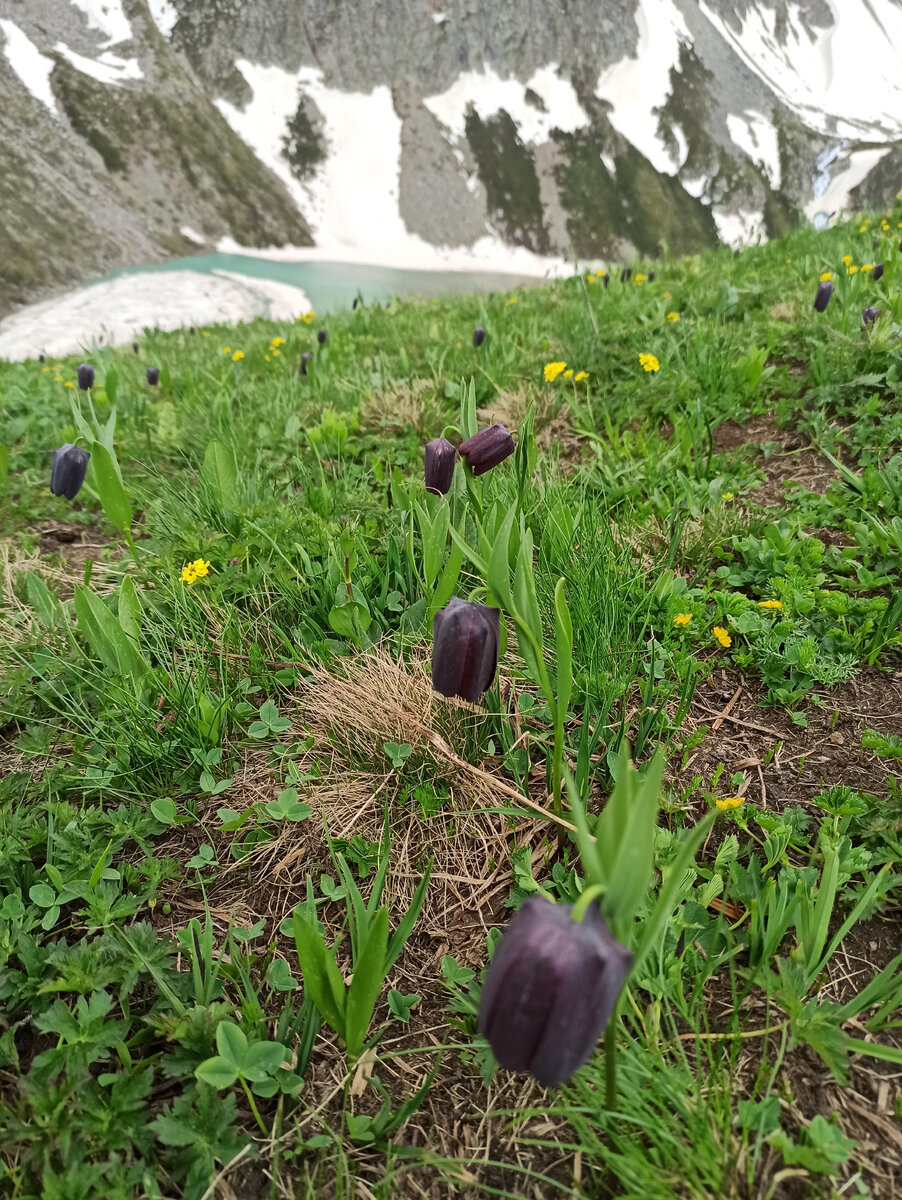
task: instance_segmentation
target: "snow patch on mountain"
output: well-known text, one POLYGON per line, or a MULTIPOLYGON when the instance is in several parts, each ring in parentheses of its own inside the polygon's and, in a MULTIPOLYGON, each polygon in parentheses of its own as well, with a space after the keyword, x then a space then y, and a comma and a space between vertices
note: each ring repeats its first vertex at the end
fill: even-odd
POLYGON ((160 32, 164 37, 168 38, 178 20, 179 14, 171 0, 147 0, 148 7, 152 18, 160 32))
POLYGON ((778 136, 775 126, 763 115, 754 111, 748 110, 740 114, 727 114, 726 121, 731 140, 747 154, 752 161, 761 165, 768 177, 771 186, 777 190, 780 186, 781 175, 778 136))
POLYGON ((5 38, 4 53, 10 65, 30 94, 56 116, 58 112, 55 98, 50 85, 50 75, 55 65, 54 60, 41 53, 37 47, 15 23, 6 19, 0 19, 0 28, 5 38))
POLYGON ((594 94, 612 106, 610 121, 627 140, 640 149, 659 172, 671 174, 678 165, 658 132, 658 118, 653 110, 664 104, 670 90, 670 70, 678 64, 681 41, 693 41, 682 15, 671 0, 641 0, 635 14, 639 38, 635 56, 622 59, 601 72, 594 94))
POLYGON ((736 213, 721 212, 716 209, 712 210, 719 237, 727 245, 735 248, 744 245, 754 244, 764 233, 763 213, 759 211, 748 211, 740 208, 736 213))
POLYGON ((123 9, 122 0, 71 0, 72 4, 86 16, 90 27, 99 30, 109 40, 104 44, 108 47, 132 39, 132 29, 123 9))
POLYGON ((107 85, 117 86, 128 80, 140 80, 144 77, 136 58, 123 59, 109 51, 104 51, 95 58, 90 58, 77 53, 69 48, 65 43, 58 42, 54 48, 78 70, 107 85))
POLYGON ((817 160, 821 172, 816 176, 817 186, 815 197, 803 206, 805 214, 817 227, 824 227, 831 215, 836 214, 846 207, 850 191, 860 184, 868 174, 889 151, 890 147, 859 150, 852 151, 848 156, 848 165, 841 171, 834 173, 830 169, 834 161, 840 156, 844 148, 841 143, 833 154, 833 147, 828 147, 817 160))
POLYGON ((751 7, 742 17, 739 29, 714 11, 706 0, 700 0, 701 11, 747 66, 814 129, 820 132, 885 141, 902 136, 902 9, 892 4, 881 4, 879 17, 870 0, 827 0, 834 20, 829 27, 810 30, 804 25, 799 4, 787 5, 786 38, 782 41, 777 34, 778 13, 772 7, 751 7))
POLYGON ((464 136, 467 110, 470 105, 484 121, 504 109, 517 125, 522 142, 535 144, 547 141, 552 129, 570 132, 586 126, 590 120, 581 105, 571 82, 560 76, 557 63, 550 63, 535 72, 526 83, 513 78, 502 79, 490 68, 462 73, 445 92, 424 98, 425 107, 458 139, 464 136), (540 98, 545 111, 526 100, 526 90, 530 90, 540 98))

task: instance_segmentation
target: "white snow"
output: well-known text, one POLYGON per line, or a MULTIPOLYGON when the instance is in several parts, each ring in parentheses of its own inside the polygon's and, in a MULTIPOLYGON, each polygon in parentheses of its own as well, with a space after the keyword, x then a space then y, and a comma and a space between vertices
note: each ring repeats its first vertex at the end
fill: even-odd
POLYGON ((54 48, 80 71, 105 84, 118 85, 127 80, 139 80, 144 77, 136 58, 125 60, 109 51, 104 51, 96 58, 90 58, 74 52, 64 43, 58 42, 54 48))
POLYGON ((97 29, 107 37, 106 47, 132 38, 131 26, 123 10, 122 0, 71 0, 72 4, 86 15, 90 27, 97 29))
POLYGON ((816 28, 812 36, 803 25, 798 3, 787 5, 787 41, 782 45, 775 33, 777 15, 774 7, 752 6, 743 18, 739 32, 712 9, 706 0, 700 0, 700 10, 750 69, 810 125, 820 132, 885 141, 902 136, 902 7, 887 2, 876 6, 872 0, 827 0, 832 14, 830 28, 816 28))
POLYGON ((441 25, 448 19, 446 14, 441 12, 437 12, 432 14, 432 18, 433 22, 437 25, 441 25))
POLYGON ((748 211, 741 209, 735 213, 712 211, 720 240, 731 247, 754 244, 760 236, 764 236, 763 213, 759 211, 748 211))
POLYGON ((37 47, 17 25, 10 20, 0 19, 0 28, 5 38, 4 53, 11 66, 31 95, 46 107, 53 113, 57 113, 56 101, 50 85, 50 75, 55 65, 54 60, 41 53, 37 47))
POLYGON ((146 0, 153 20, 161 33, 168 38, 178 19, 178 12, 170 0, 146 0))
POLYGON ((246 321, 258 315, 287 320, 311 308, 302 290, 286 284, 219 271, 209 275, 187 270, 128 275, 89 286, 22 309, 0 323, 0 358, 18 360, 43 353, 56 356, 74 353, 93 344, 122 345, 148 327, 169 330, 193 324, 246 321))
POLYGON ((678 150, 675 164, 678 170, 685 164, 688 156, 688 143, 682 129, 678 124, 672 127, 672 132, 678 144, 678 150))
POLYGON ((615 128, 645 155, 656 169, 663 173, 673 173, 673 158, 658 133, 658 118, 652 110, 665 102, 670 90, 670 69, 678 65, 680 42, 692 40, 682 15, 672 0, 641 0, 635 14, 639 38, 635 57, 628 57, 601 72, 594 94, 613 106, 610 119, 615 128))
POLYGON ((183 237, 199 245, 207 245, 207 238, 202 234, 197 232, 191 227, 187 225, 182 225, 179 231, 183 237))
POLYGON ((767 176, 772 187, 776 189, 780 187, 780 161, 777 129, 764 115, 751 110, 747 110, 740 114, 729 113, 725 118, 732 141, 746 153, 753 162, 760 164, 767 176))
POLYGON ((852 151, 848 156, 848 165, 836 175, 829 169, 844 147, 840 146, 832 156, 827 153, 830 147, 826 147, 817 160, 822 172, 819 182, 821 188, 804 207, 805 215, 819 227, 825 227, 831 215, 841 212, 847 206, 849 192, 861 182, 889 151, 890 147, 852 151))
POLYGON ((546 141, 552 128, 570 132, 588 125, 588 117, 581 105, 571 82, 558 74, 557 64, 551 63, 536 71, 526 83, 513 78, 501 79, 488 65, 481 71, 463 72, 446 92, 424 98, 423 103, 456 139, 464 137, 467 107, 470 103, 483 121, 505 109, 517 126, 520 139, 525 143, 538 143, 546 141), (527 87, 541 97, 547 112, 543 112, 527 102, 525 96, 527 87))

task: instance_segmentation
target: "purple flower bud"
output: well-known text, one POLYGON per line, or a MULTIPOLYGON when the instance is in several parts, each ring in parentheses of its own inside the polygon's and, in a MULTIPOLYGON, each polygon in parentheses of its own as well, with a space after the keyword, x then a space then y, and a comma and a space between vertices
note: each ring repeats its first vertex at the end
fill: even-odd
POLYGON ((359 298, 355 297, 352 304, 352 310, 356 310, 358 308, 359 298))
POLYGON ((327 331, 324 329, 320 329, 317 334, 317 338, 319 345, 325 345, 327 338, 327 331))
POLYGON ((511 920, 488 967, 479 1010, 479 1025, 500 1065, 511 1070, 529 1072, 542 1086, 553 1087, 567 1081, 589 1059, 611 1015, 632 964, 632 954, 614 939, 601 917, 597 904, 590 904, 581 922, 571 919, 572 906, 554 904, 539 896, 530 896, 511 920))
POLYGON ((452 598, 445 607, 434 615, 433 626, 432 684, 435 690, 446 697, 457 696, 475 704, 491 684, 497 668, 500 639, 500 609, 452 598))
POLYGON ((73 444, 68 443, 53 451, 53 456, 50 488, 52 495, 63 496, 72 502, 82 487, 91 455, 87 450, 73 444))
POLYGON ((190 336, 195 336, 196 332, 196 330, 195 326, 191 325, 188 331, 190 336))
POLYGON ((88 390, 93 387, 95 375, 94 368, 89 364, 81 364, 77 369, 77 375, 78 387, 82 390, 88 390))
POLYGON ((442 437, 431 441, 425 446, 425 484, 428 491, 446 496, 451 486, 457 455, 457 451, 453 444, 442 437))
POLYGON ((603 276, 603 285, 606 289, 608 287, 610 282, 610 276, 606 271, 603 276))
POLYGON ((834 285, 828 281, 824 281, 819 283, 813 307, 817 312, 824 312, 834 291, 834 285))
POLYGON ((495 424, 475 434, 463 442, 459 448, 459 453, 465 458, 474 475, 479 476, 496 466, 514 453, 515 445, 512 436, 502 424, 495 424))
POLYGON ((300 375, 307 375, 307 364, 313 360, 313 355, 309 352, 304 352, 301 357, 300 368, 300 375))
POLYGON ((146 376, 147 382, 151 387, 159 385, 160 375, 160 369, 156 367, 146 367, 146 376))
POLYGON ((875 265, 873 272, 873 279, 876 283, 882 276, 884 272, 884 262, 880 262, 875 265))
POLYGON ((648 282, 654 282, 656 276, 656 272, 652 269, 648 274, 648 282))
POLYGON ((870 324, 875 322, 882 312, 881 308, 875 307, 868 307, 863 310, 862 315, 862 320, 863 324, 870 324))
POLYGON ((473 334, 473 345, 477 348, 483 344, 486 334, 484 327, 480 326, 475 326, 473 334))
POLYGON ((622 270, 620 280, 622 284, 629 281, 631 277, 631 267, 626 267, 622 270))
POLYGON ((46 355, 42 354, 39 357, 39 362, 43 364, 45 361, 45 356, 46 355))

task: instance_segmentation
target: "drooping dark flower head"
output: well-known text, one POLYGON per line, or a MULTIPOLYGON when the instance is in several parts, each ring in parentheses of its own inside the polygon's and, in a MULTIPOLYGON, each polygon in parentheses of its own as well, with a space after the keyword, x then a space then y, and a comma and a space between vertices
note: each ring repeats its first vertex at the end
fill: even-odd
POLYGON ((146 367, 146 378, 149 385, 153 387, 159 385, 160 375, 160 369, 156 367, 146 367))
POLYGON ((428 490, 437 494, 446 495, 451 486, 458 451, 447 439, 439 438, 431 441, 425 446, 425 485, 428 490))
POLYGON ((473 345, 477 348, 483 344, 486 334, 484 327, 480 326, 475 326, 473 334, 473 345))
POLYGON ((196 334, 196 329, 194 325, 190 325, 188 331, 190 336, 195 336, 196 334))
POLYGON ((884 272, 884 262, 879 262, 874 266, 873 273, 873 278, 875 282, 881 278, 884 272))
POLYGON ((607 288, 610 282, 610 276, 606 271, 603 275, 602 280, 604 287, 607 288))
POLYGON ((822 280, 819 284, 813 306, 816 311, 821 312, 825 311, 832 295, 834 291, 834 286, 832 282, 822 280))
POLYGON ((46 355, 43 354, 39 355, 39 362, 43 364, 45 361, 45 356, 46 355))
POLYGON ((359 302, 359 298, 355 296, 355 297, 352 303, 352 310, 357 310, 359 302))
POLYGON ((868 307, 863 310, 862 315, 862 322, 865 324, 871 324, 875 322, 882 312, 881 308, 875 307, 868 307))
POLYGON ((656 277, 656 273, 653 269, 648 272, 648 282, 654 282, 656 277))
POLYGON ((309 352, 304 352, 301 357, 300 368, 300 375, 307 375, 307 369, 308 365, 313 359, 313 355, 309 352))
POLYGON ((512 436, 502 424, 495 424, 475 434, 463 442, 459 448, 459 453, 465 458, 474 475, 479 476, 496 466, 514 453, 515 445, 512 436))
POLYGON ((631 267, 626 267, 622 269, 620 280, 622 284, 629 281, 631 277, 631 267))
POLYGON ((133 354, 138 355, 140 351, 140 347, 138 342, 134 341, 132 344, 133 354))
POLYGON ((500 639, 500 609, 466 601, 453 597, 443 609, 436 613, 433 622, 432 680, 434 689, 446 697, 457 696, 475 704, 491 684, 497 668, 500 639))
POLYGON ((320 345, 325 345, 327 338, 327 331, 324 329, 320 329, 317 334, 317 340, 320 345))
POLYGON ((78 387, 82 390, 88 390, 93 387, 95 375, 93 366, 89 364, 81 364, 77 369, 77 375, 78 387))
POLYGON ((66 443, 61 448, 53 450, 53 455, 50 488, 52 495, 63 496, 72 502, 82 487, 91 455, 89 451, 73 444, 66 443))
POLYGON ((531 1073, 543 1087, 553 1087, 565 1082, 589 1059, 613 1011, 632 964, 631 952, 615 940, 601 917, 597 904, 590 904, 581 922, 571 919, 572 907, 553 903, 539 896, 530 896, 511 920, 489 964, 479 1010, 479 1028, 488 1040, 498 1062, 507 1069, 531 1073))

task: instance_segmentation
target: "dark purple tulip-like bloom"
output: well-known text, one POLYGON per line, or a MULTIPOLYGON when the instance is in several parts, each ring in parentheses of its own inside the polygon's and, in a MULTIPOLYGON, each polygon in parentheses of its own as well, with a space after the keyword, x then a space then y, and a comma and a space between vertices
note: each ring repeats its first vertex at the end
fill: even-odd
POLYGON ((196 330, 195 326, 191 325, 188 331, 190 336, 195 336, 196 332, 196 330))
POLYGON ((480 326, 475 326, 473 334, 473 345, 477 348, 483 344, 486 334, 484 327, 480 326))
POLYGON ((875 282, 879 280, 882 276, 884 271, 884 262, 880 262, 875 265, 873 272, 873 278, 875 282))
POLYGON ((317 338, 319 345, 325 345, 327 338, 327 331, 324 329, 320 329, 317 334, 317 338))
POLYGON ((307 364, 313 360, 313 355, 309 352, 304 352, 301 357, 300 368, 300 375, 307 375, 307 364))
POLYGON ((834 285, 828 281, 824 281, 819 283, 813 307, 817 312, 824 312, 834 291, 834 285))
POLYGON ((156 367, 146 367, 146 376, 147 382, 151 387, 159 385, 160 375, 160 369, 156 367))
POLYGON ((648 282, 654 282, 656 276, 656 272, 652 269, 648 274, 648 282))
POLYGON ((868 307, 863 310, 862 315, 862 322, 865 324, 870 324, 875 322, 882 312, 881 308, 875 307, 868 307))
POLYGON ((474 475, 479 476, 496 466, 514 453, 515 445, 512 436, 502 424, 495 424, 477 433, 463 442, 459 448, 460 455, 465 458, 474 475))
POLYGON ((93 366, 89 364, 81 364, 77 369, 77 375, 78 387, 82 390, 88 390, 93 387, 94 383, 95 374, 93 366))
POLYGON ((39 362, 43 364, 45 361, 45 355, 41 354, 39 357, 39 362))
POLYGON ((607 288, 610 282, 610 278, 609 273, 605 272, 602 279, 604 287, 607 288))
POLYGON ((73 444, 68 443, 53 451, 53 456, 50 488, 52 495, 63 496, 72 502, 82 487, 91 455, 87 450, 73 444))
POLYGON ((433 626, 432 684, 435 690, 446 697, 456 696, 474 703, 478 701, 490 685, 497 669, 500 639, 500 609, 466 601, 453 597, 444 608, 435 614, 433 626))
POLYGON ((632 954, 614 939, 601 917, 597 904, 590 904, 581 922, 571 919, 572 906, 558 905, 538 896, 530 896, 511 920, 488 967, 479 1010, 479 1025, 499 1063, 510 1070, 528 1072, 545 1088, 566 1082, 588 1060, 608 1022, 632 964, 632 954))
POLYGON ((425 484, 428 491, 446 496, 451 486, 457 455, 457 451, 453 444, 442 437, 431 441, 425 446, 425 484))
POLYGON ((620 280, 622 284, 629 281, 631 277, 631 268, 627 267, 622 270, 620 280))
POLYGON ((133 354, 138 355, 140 351, 140 347, 138 342, 134 341, 132 344, 133 354))
POLYGON ((358 308, 359 298, 355 297, 352 304, 352 310, 356 310, 358 308))

